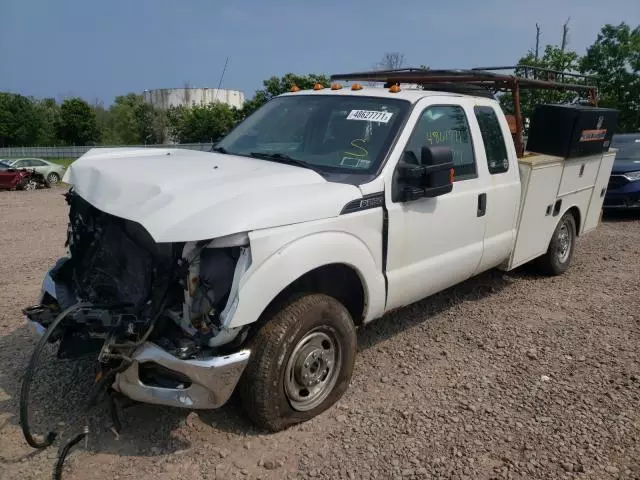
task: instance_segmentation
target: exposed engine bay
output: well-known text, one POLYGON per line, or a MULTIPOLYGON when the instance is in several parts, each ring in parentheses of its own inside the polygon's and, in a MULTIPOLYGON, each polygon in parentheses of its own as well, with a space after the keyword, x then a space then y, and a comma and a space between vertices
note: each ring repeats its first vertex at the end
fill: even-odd
POLYGON ((44 292, 40 304, 24 310, 30 321, 48 330, 55 320, 60 321, 49 334, 48 342, 60 341, 57 357, 70 359, 96 354, 107 388, 112 387, 135 400, 195 408, 215 408, 226 401, 248 359, 248 351, 237 352, 247 336, 247 328, 225 329, 225 319, 230 318, 237 302, 238 280, 250 264, 248 237, 243 235, 208 241, 173 243, 157 243, 140 224, 99 211, 71 189, 65 196, 70 208, 66 246, 70 255, 59 260, 49 273, 53 286, 44 292))

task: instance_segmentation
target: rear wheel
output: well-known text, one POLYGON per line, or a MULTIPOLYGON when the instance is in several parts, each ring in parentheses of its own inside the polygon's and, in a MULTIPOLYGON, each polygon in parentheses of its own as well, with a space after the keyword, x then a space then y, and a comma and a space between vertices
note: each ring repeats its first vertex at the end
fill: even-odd
POLYGON ((272 431, 282 430, 291 425, 309 420, 327 409, 340 399, 348 387, 353 371, 356 353, 356 337, 354 324, 346 308, 333 297, 320 294, 310 294, 297 299, 284 308, 263 326, 253 341, 251 359, 241 381, 240 392, 245 410, 250 418, 258 425, 272 431))
POLYGON ((567 212, 563 216, 556 227, 545 256, 541 257, 539 263, 544 272, 550 275, 558 275, 564 273, 569 267, 575 246, 576 232, 576 224, 575 219, 571 213, 567 212))
POLYGON ((47 182, 49 185, 50 186, 54 186, 60 181, 60 177, 57 173, 53 172, 47 176, 47 182))

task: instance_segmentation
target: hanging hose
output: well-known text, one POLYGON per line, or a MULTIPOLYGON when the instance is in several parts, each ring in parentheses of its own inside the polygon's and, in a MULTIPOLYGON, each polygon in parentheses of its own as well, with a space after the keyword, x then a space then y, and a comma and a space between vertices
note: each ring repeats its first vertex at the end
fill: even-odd
POLYGON ((37 449, 43 449, 51 445, 55 439, 57 434, 52 431, 46 434, 44 441, 40 442, 34 438, 29 427, 28 412, 29 391, 35 370, 41 355, 42 351, 52 334, 61 322, 70 314, 84 308, 94 307, 92 303, 79 303, 64 310, 57 316, 40 339, 34 350, 23 379, 20 397, 20 422, 23 434, 25 439, 30 446, 37 449))
POLYGON ((83 432, 79 434, 69 441, 64 447, 60 453, 55 467, 54 474, 54 480, 61 480, 64 462, 71 449, 84 438, 88 435, 89 431, 88 427, 85 427, 83 432))

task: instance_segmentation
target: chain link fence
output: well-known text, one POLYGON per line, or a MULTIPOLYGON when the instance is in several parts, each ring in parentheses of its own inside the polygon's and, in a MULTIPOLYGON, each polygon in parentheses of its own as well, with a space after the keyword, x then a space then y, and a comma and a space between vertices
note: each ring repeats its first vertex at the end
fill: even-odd
POLYGON ((0 159, 5 158, 23 158, 68 159, 74 159, 78 158, 92 148, 108 148, 127 147, 150 148, 178 148, 204 151, 208 151, 212 148, 212 143, 192 143, 188 144, 167 144, 145 145, 129 145, 97 146, 71 146, 49 147, 8 147, 0 148, 0 159))

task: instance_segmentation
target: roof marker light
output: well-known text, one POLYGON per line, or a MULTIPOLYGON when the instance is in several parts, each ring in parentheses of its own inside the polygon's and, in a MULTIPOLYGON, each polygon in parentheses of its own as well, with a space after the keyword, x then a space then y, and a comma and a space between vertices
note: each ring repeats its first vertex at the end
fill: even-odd
POLYGON ((342 89, 342 85, 338 83, 333 83, 331 86, 331 90, 337 90, 342 89))
POLYGON ((301 90, 297 85, 293 84, 290 90, 292 92, 297 92, 301 90))
POLYGON ((325 88, 321 83, 316 83, 313 88, 313 90, 321 90, 325 88))
POLYGON ((392 93, 397 93, 401 90, 399 85, 395 84, 396 85, 392 85, 389 89, 389 92, 392 93))
POLYGON ((360 90, 364 88, 359 84, 357 83, 354 83, 351 88, 351 90, 360 90))

